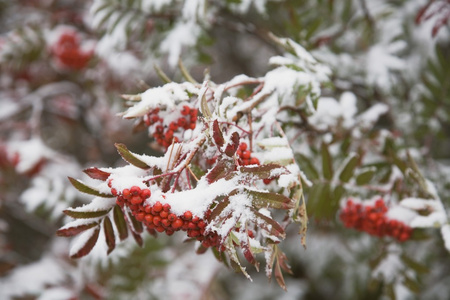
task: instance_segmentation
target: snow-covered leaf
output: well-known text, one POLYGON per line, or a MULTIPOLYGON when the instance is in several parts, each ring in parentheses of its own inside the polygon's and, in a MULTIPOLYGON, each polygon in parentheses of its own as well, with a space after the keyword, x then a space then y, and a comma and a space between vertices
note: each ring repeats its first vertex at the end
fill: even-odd
POLYGON ((99 191, 85 184, 79 180, 75 179, 71 177, 68 177, 69 180, 74 187, 80 191, 84 193, 100 197, 104 197, 108 198, 115 197, 111 194, 106 194, 99 191))
POLYGON ((98 228, 93 228, 89 231, 83 233, 83 235, 79 237, 79 240, 77 240, 77 244, 71 247, 70 256, 73 259, 80 258, 90 253, 90 252, 96 244, 97 241, 99 236, 100 231, 100 227, 96 227, 98 228))
POLYGON ((139 168, 144 169, 149 169, 150 167, 145 162, 138 158, 138 156, 129 151, 125 145, 120 143, 116 143, 115 145, 117 150, 124 160, 133 165, 139 168))
POLYGON ((106 243, 108 247, 107 254, 110 254, 114 249, 116 244, 115 241, 115 235, 111 220, 110 219, 108 216, 104 218, 103 223, 103 231, 104 229, 106 243))

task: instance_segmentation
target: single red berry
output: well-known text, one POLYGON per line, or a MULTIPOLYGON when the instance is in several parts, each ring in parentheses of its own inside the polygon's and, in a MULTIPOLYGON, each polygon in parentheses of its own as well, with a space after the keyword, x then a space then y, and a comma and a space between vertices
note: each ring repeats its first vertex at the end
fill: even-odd
POLYGON ((260 162, 259 162, 258 158, 254 157, 253 156, 250 160, 250 164, 253 165, 259 165, 260 162))
POLYGON ((145 221, 149 223, 153 223, 153 215, 149 214, 146 214, 145 217, 145 221))
POLYGON ((183 216, 184 216, 184 219, 187 220, 191 220, 192 218, 192 213, 190 211, 186 211, 183 216))
POLYGON ((140 196, 144 199, 150 198, 151 196, 151 191, 148 189, 145 189, 141 190, 140 196))
POLYGON ((143 199, 139 196, 132 196, 130 200, 131 203, 135 205, 138 205, 142 203, 143 201, 143 199))
POLYGON ((145 218, 145 216, 146 216, 144 212, 141 212, 137 213, 135 217, 137 218, 135 219, 141 222, 143 222, 145 218))
POLYGON ((167 218, 169 221, 174 222, 177 218, 175 214, 171 213, 170 213, 167 218))
POLYGON ((165 212, 169 212, 171 208, 170 204, 166 203, 163 205, 163 209, 165 212))
POLYGON ((200 232, 197 230, 191 230, 188 232, 188 236, 192 237, 196 237, 200 235, 200 232))
POLYGON ((152 210, 152 212, 157 213, 161 212, 163 209, 163 205, 158 201, 153 205, 152 210))
POLYGON ((239 150, 243 151, 247 150, 247 146, 248 147, 247 143, 243 142, 239 145, 239 150))
POLYGON ((196 128, 196 123, 192 123, 189 125, 189 129, 193 129, 192 130, 196 128))
POLYGON ((165 231, 165 229, 161 226, 157 226, 156 225, 155 230, 161 233, 165 231))
POLYGON ((157 216, 154 216, 153 219, 153 223, 155 226, 159 226, 161 222, 161 217, 157 216))
POLYGON ((167 218, 169 214, 168 212, 163 210, 163 211, 160 212, 159 215, 162 219, 167 219, 167 218))
POLYGON ((181 112, 182 115, 186 115, 185 116, 190 114, 191 109, 190 107, 185 105, 184 107, 183 105, 183 108, 181 112))
POLYGON ((251 155, 251 152, 246 150, 247 151, 242 151, 242 156, 240 156, 244 159, 250 159, 251 155))
POLYGON ((177 123, 179 127, 183 127, 184 129, 184 125, 185 127, 187 123, 186 119, 182 118, 181 118, 179 119, 178 119, 177 123))
POLYGON ((129 189, 125 189, 122 191, 122 195, 125 199, 129 200, 131 195, 130 191, 129 189))
POLYGON ((203 221, 199 221, 197 225, 199 228, 205 228, 206 227, 206 223, 203 221))
POLYGON ((263 183, 267 185, 271 183, 272 181, 272 179, 268 178, 264 179, 263 178, 263 183))
POLYGON ((182 227, 184 223, 181 219, 177 218, 179 219, 177 219, 173 222, 171 226, 172 226, 173 229, 178 229, 182 227))
POLYGON ((188 229, 196 229, 197 227, 197 225, 192 222, 189 222, 188 225, 188 229))
POLYGON ((198 223, 200 220, 201 219, 197 216, 193 216, 192 218, 192 222, 194 223, 198 223))
POLYGON ((134 195, 139 195, 141 191, 141 189, 137 186, 132 186, 130 189, 130 193, 134 195))
POLYGON ((111 192, 113 196, 117 196, 118 194, 117 190, 114 188, 113 189, 112 187, 111 192))
POLYGON ((166 220, 165 218, 161 220, 161 223, 164 228, 169 228, 171 224, 171 223, 167 218, 166 220))

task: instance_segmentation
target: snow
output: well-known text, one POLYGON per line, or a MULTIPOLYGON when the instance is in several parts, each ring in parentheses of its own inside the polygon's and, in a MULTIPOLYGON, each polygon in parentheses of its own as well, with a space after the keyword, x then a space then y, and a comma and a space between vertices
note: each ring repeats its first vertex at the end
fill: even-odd
MULTIPOLYGON (((75 254, 83 248, 91 237, 93 236, 95 232, 95 231, 99 229, 96 227, 94 227, 87 230, 80 234, 74 239, 72 241, 69 255, 71 256, 75 254)), ((103 240, 105 239, 99 239, 101 240, 99 241, 103 240)), ((90 220, 91 222, 92 224, 92 220, 90 220)))
POLYGON ((450 252, 450 225, 448 222, 441 227, 441 233, 444 243, 445 248, 450 252))
POLYGON ((161 42, 160 46, 160 50, 168 54, 168 61, 170 66, 175 67, 181 55, 182 48, 185 46, 188 47, 194 46, 201 32, 200 26, 193 21, 180 21, 175 24, 173 29, 168 33, 165 39, 161 42))

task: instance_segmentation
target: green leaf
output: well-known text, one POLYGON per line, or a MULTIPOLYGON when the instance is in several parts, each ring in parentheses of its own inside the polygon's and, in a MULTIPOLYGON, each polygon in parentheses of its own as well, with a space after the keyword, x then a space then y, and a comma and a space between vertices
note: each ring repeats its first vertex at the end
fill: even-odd
POLYGON ((322 142, 321 147, 322 164, 322 168, 323 174, 325 179, 331 180, 333 176, 333 168, 332 161, 327 144, 323 143, 322 142))
POLYGON ((344 182, 348 182, 353 175, 357 165, 359 161, 358 155, 357 154, 353 154, 344 162, 345 164, 339 176, 340 181, 344 182))
POLYGON ((84 193, 100 197, 110 198, 115 197, 111 194, 106 194, 102 193, 97 190, 93 188, 88 186, 82 182, 78 180, 71 177, 68 177, 69 180, 74 187, 78 190, 84 193))
MULTIPOLYGON (((181 57, 178 61, 178 65, 183 76, 186 80, 193 84, 198 84, 198 82, 193 78, 185 67, 181 59, 181 57)), ((203 114, 203 111, 202 112, 203 114)))
POLYGON ((420 273, 424 274, 429 273, 430 269, 425 265, 417 262, 405 254, 402 254, 401 258, 404 263, 410 268, 414 270, 416 273, 420 273))
POLYGON ((258 209, 261 208, 287 209, 295 208, 295 203, 289 198, 281 194, 270 192, 263 192, 250 190, 246 189, 245 192, 251 196, 253 206, 258 209))
POLYGON ((104 218, 103 223, 103 227, 105 235, 106 243, 108 247, 107 254, 110 254, 114 249, 116 244, 115 243, 115 235, 111 220, 110 219, 108 216, 104 218))
POLYGON ((69 208, 69 209, 64 210, 63 213, 73 218, 80 219, 84 219, 95 218, 100 217, 106 215, 109 211, 109 210, 89 211, 76 211, 69 208))
POLYGON ((260 165, 256 166, 244 166, 240 167, 239 171, 242 173, 248 173, 260 179, 267 179, 275 177, 271 175, 274 170, 277 170, 276 174, 278 175, 276 176, 287 174, 289 174, 289 171, 284 167, 278 164, 273 163, 269 163, 269 164, 260 165))
POLYGON ((116 205, 113 210, 114 222, 118 231, 119 235, 121 241, 127 238, 128 236, 128 230, 124 215, 121 208, 117 205, 116 205))
POLYGON ((299 164, 302 171, 306 174, 307 178, 311 180, 315 180, 319 179, 319 174, 316 168, 315 168, 311 159, 302 154, 296 154, 296 160, 298 164, 299 164))
MULTIPOLYGON (((100 227, 97 227, 92 234, 92 235, 87 241, 84 246, 75 253, 70 256, 73 260, 74 259, 80 258, 90 253, 91 249, 92 250, 96 243, 98 239, 100 230, 100 227)), ((88 232, 84 233, 87 234, 87 233, 88 232)))
POLYGON ((164 83, 168 83, 172 82, 171 80, 158 65, 154 64, 154 68, 156 72, 159 77, 164 83))
POLYGON ((125 161, 139 168, 145 169, 149 169, 151 167, 141 160, 133 153, 129 151, 125 145, 120 143, 116 143, 115 146, 119 153, 125 161))
POLYGON ((362 186, 360 185, 365 185, 369 183, 372 179, 374 176, 376 172, 376 169, 374 168, 366 168, 368 169, 364 170, 356 176, 356 184, 362 186))
POLYGON ((97 221, 92 223, 86 224, 71 227, 59 229, 56 233, 58 236, 65 237, 70 237, 76 235, 77 235, 82 232, 94 227, 98 225, 97 221))

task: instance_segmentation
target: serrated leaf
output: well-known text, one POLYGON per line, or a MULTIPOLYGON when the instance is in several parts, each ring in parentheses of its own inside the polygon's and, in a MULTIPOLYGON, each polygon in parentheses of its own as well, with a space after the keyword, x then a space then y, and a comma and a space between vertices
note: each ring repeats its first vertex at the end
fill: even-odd
POLYGON ((239 140, 240 138, 238 133, 237 132, 233 132, 230 138, 230 140, 226 147, 225 152, 226 155, 230 157, 233 157, 237 150, 239 146, 239 140))
POLYGON ((106 181, 110 175, 110 173, 103 171, 95 167, 90 168, 86 169, 83 172, 87 174, 90 178, 106 181))
POLYGON ((110 254, 114 249, 116 244, 115 241, 115 235, 111 220, 110 219, 108 216, 104 218, 103 223, 103 228, 105 236, 106 243, 108 247, 107 254, 110 254))
POLYGON ((68 177, 69 180, 74 187, 78 190, 84 193, 100 197, 110 198, 115 197, 111 194, 105 194, 85 184, 79 180, 72 178, 73 177, 68 177))
POLYGON ((230 204, 229 197, 227 196, 216 205, 211 211, 211 213, 207 220, 210 222, 216 219, 229 204, 230 204))
POLYGON ((369 183, 372 179, 374 176, 376 172, 376 169, 372 168, 371 168, 364 171, 363 171, 356 176, 356 184, 362 186, 360 185, 365 185, 369 183))
POLYGON ((72 227, 64 228, 59 229, 56 233, 58 236, 65 237, 70 237, 76 235, 77 235, 82 232, 94 227, 98 225, 97 221, 93 223, 85 224, 72 227))
POLYGON ((218 163, 207 173, 206 178, 207 180, 210 184, 228 176, 230 173, 234 171, 234 163, 227 159, 222 159, 218 161, 218 163))
POLYGON ((276 280, 279 285, 283 290, 287 291, 286 286, 282 272, 278 260, 276 260, 274 266, 274 276, 276 280))
POLYGON ((249 190, 246 189, 245 191, 251 198, 253 206, 258 209, 261 208, 289 209, 294 208, 295 204, 291 199, 281 194, 270 192, 264 192, 249 190))
POLYGON ((120 143, 116 143, 115 146, 119 153, 125 161, 139 168, 144 169, 148 169, 151 167, 141 160, 133 153, 129 151, 125 145, 120 143))
POLYGON ((63 211, 63 213, 73 218, 80 219, 84 219, 95 218, 100 217, 106 215, 109 211, 110 210, 91 211, 77 211, 69 209, 67 209, 63 211))
POLYGON ((344 182, 348 182, 353 175, 359 160, 357 154, 354 154, 348 159, 344 162, 345 164, 339 176, 340 181, 344 182))
POLYGON ((213 124, 213 138, 215 142, 219 149, 221 149, 223 146, 225 142, 223 135, 219 127, 218 121, 214 119, 213 124))
POLYGON ((74 259, 80 258, 90 253, 91 249, 92 250, 96 243, 98 239, 100 230, 100 227, 97 227, 94 231, 92 235, 86 242, 82 248, 81 248, 75 253, 70 256, 73 260, 74 259))
POLYGON ((124 215, 121 208, 117 205, 116 205, 113 210, 114 222, 118 231, 120 240, 122 241, 128 237, 128 230, 124 215))
POLYGON ((255 166, 243 166, 238 170, 242 173, 248 173, 257 177, 260 179, 264 179, 273 178, 272 173, 275 170, 277 170, 276 174, 278 175, 276 176, 287 174, 289 174, 289 171, 284 167, 278 164, 272 163, 268 164, 267 164, 255 166))
POLYGON ((322 142, 321 147, 322 165, 322 169, 323 175, 325 179, 331 180, 333 176, 333 168, 332 161, 327 144, 323 143, 322 142))
POLYGON ((267 231, 272 235, 280 239, 284 239, 286 235, 284 230, 279 223, 274 220, 271 218, 262 214, 255 209, 252 209, 253 212, 257 218, 261 219, 262 223, 257 224, 259 225, 259 226, 267 231), (271 226, 266 226, 269 225, 271 226))

